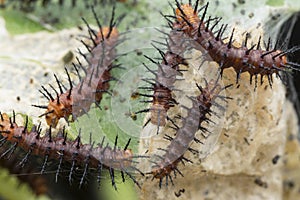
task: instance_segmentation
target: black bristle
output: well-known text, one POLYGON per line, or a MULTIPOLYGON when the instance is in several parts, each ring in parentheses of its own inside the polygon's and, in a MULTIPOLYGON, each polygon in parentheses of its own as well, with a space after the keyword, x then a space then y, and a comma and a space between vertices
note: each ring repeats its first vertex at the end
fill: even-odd
POLYGON ((54 98, 52 96, 44 86, 41 86, 42 88, 47 94, 51 100, 52 101, 54 101, 54 98))
POLYGON ((67 69, 66 67, 65 69, 68 79, 70 87, 68 96, 67 97, 69 100, 71 97, 73 85, 72 84, 71 78, 67 69))

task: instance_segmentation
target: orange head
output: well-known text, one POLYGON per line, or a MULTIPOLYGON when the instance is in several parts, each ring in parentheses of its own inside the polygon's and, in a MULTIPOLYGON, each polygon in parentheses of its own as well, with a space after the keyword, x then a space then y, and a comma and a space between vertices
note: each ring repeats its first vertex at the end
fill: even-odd
POLYGON ((96 43, 99 44, 102 40, 102 35, 105 41, 106 38, 107 39, 111 39, 109 38, 116 39, 117 39, 119 34, 117 28, 115 27, 102 27, 97 34, 97 36, 96 43), (102 33, 101 31, 102 29, 102 33))
POLYGON ((180 10, 178 7, 175 12, 176 14, 177 21, 181 24, 187 25, 186 21, 193 25, 198 25, 200 21, 199 17, 197 12, 194 12, 194 8, 191 5, 187 4, 184 4, 180 5, 180 10))

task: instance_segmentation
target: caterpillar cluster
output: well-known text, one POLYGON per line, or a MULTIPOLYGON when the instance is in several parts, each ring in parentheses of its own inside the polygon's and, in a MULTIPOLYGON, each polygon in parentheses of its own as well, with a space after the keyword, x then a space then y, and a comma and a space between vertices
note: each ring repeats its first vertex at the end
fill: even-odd
MULTIPOLYGON (((233 43, 233 30, 228 43, 223 42, 223 35, 227 26, 222 24, 217 32, 213 31, 221 20, 210 17, 205 21, 208 4, 201 8, 203 14, 199 17, 198 10, 199 0, 196 0, 194 8, 190 0, 188 4, 181 4, 176 0, 176 7, 174 11, 174 16, 164 16, 168 20, 171 31, 167 33, 166 52, 154 46, 159 52, 162 58, 161 63, 147 56, 145 57, 158 66, 157 72, 144 65, 155 77, 154 82, 148 81, 151 87, 143 87, 139 89, 151 90, 152 94, 139 93, 140 96, 150 97, 150 108, 141 110, 135 113, 150 112, 150 118, 146 124, 150 122, 158 127, 167 126, 167 119, 175 125, 175 137, 169 136, 163 129, 162 133, 170 143, 165 149, 157 149, 164 151, 164 155, 152 155, 160 159, 155 160, 151 172, 146 172, 155 179, 159 179, 160 188, 165 177, 167 186, 169 179, 173 185, 171 173, 183 175, 178 168, 179 162, 193 162, 184 156, 187 151, 196 152, 190 145, 193 141, 203 144, 200 140, 196 138, 196 132, 201 131, 205 134, 208 130, 203 126, 204 122, 211 123, 210 117, 214 113, 212 106, 223 108, 215 100, 220 99, 226 102, 230 98, 219 94, 232 85, 222 87, 219 82, 224 69, 233 67, 236 73, 236 83, 238 83, 241 73, 250 73, 250 85, 254 76, 256 89, 259 75, 262 85, 264 77, 267 77, 270 87, 272 87, 274 73, 281 79, 281 72, 287 72, 291 70, 297 70, 298 64, 289 62, 286 58, 288 54, 299 49, 295 48, 285 51, 272 48, 269 41, 266 49, 262 50, 260 45, 261 41, 249 48, 246 39, 242 47, 236 47, 233 43), (189 67, 184 54, 190 48, 202 51, 205 59, 206 54, 219 65, 220 74, 203 86, 196 84, 200 94, 189 98, 192 103, 190 108, 180 105, 172 93, 175 89, 176 76, 182 76, 185 72, 180 69, 180 64, 189 67), (176 105, 187 110, 187 116, 182 119, 182 124, 179 128, 168 115, 169 110, 176 105)), ((61 117, 68 121, 70 116, 74 120, 88 112, 93 103, 99 106, 103 93, 108 91, 109 87, 108 82, 114 79, 110 73, 111 69, 118 66, 113 64, 117 56, 115 47, 119 44, 119 33, 116 27, 119 21, 114 19, 114 10, 108 27, 103 27, 99 22, 94 10, 93 11, 99 30, 94 31, 86 21, 92 45, 83 42, 89 52, 88 54, 81 53, 88 63, 88 67, 84 68, 79 60, 74 66, 76 72, 80 66, 86 74, 84 78, 78 73, 80 81, 75 87, 66 68, 70 88, 64 92, 62 84, 55 74, 59 92, 51 86, 56 94, 55 99, 44 86, 40 91, 49 101, 48 105, 33 105, 46 110, 44 114, 47 123, 50 127, 45 136, 41 136, 40 127, 35 126, 29 131, 27 118, 24 126, 19 126, 15 120, 15 113, 11 118, 6 114, 0 114, 0 131, 1 135, 0 147, 9 142, 9 147, 2 151, 0 158, 10 158, 18 147, 28 152, 17 165, 21 167, 27 164, 31 155, 36 155, 44 158, 41 173, 45 172, 50 158, 59 162, 56 171, 56 181, 65 162, 71 165, 68 176, 71 183, 76 170, 80 169, 82 173, 79 185, 81 186, 86 180, 87 173, 94 171, 97 175, 98 182, 100 182, 100 174, 103 168, 108 169, 110 174, 113 187, 116 189, 114 170, 121 172, 123 182, 125 173, 139 188, 141 186, 131 172, 138 172, 143 175, 145 173, 133 165, 135 158, 143 157, 134 154, 128 147, 130 139, 124 149, 117 148, 117 136, 113 147, 104 144, 104 138, 101 144, 95 147, 94 143, 82 144, 80 135, 85 133, 80 133, 74 141, 67 140, 67 133, 62 129, 57 136, 52 136, 52 128, 56 126, 61 117)))
MULTIPOLYGON (((233 38, 234 28, 230 36, 228 44, 223 42, 223 35, 227 25, 222 25, 218 31, 212 30, 220 23, 220 18, 213 18, 205 19, 208 7, 208 3, 199 10, 203 10, 203 14, 199 17, 198 14, 198 8, 199 0, 195 1, 195 7, 192 6, 191 1, 187 4, 181 4, 176 0, 176 7, 173 12, 175 16, 165 15, 168 21, 171 31, 167 37, 170 38, 174 31, 181 35, 181 39, 177 43, 177 49, 182 49, 186 50, 186 46, 201 51, 203 60, 210 59, 218 64, 221 78, 225 68, 233 67, 236 73, 236 85, 238 83, 241 73, 249 73, 250 77, 250 85, 254 76, 255 82, 254 89, 257 89, 258 77, 260 75, 260 82, 262 85, 264 77, 267 77, 269 86, 272 88, 273 80, 273 73, 282 80, 281 71, 286 73, 292 70, 298 70, 299 64, 288 62, 287 55, 299 49, 298 47, 293 48, 285 51, 276 49, 276 45, 272 50, 269 39, 266 50, 262 50, 260 45, 261 41, 249 48, 247 46, 247 37, 242 47, 237 47, 233 45, 233 38), (183 45, 182 41, 190 43, 183 45)), ((171 172, 177 172, 182 175, 177 166, 180 161, 192 162, 183 156, 186 151, 196 152, 196 150, 190 148, 190 144, 194 139, 199 142, 199 140, 195 139, 195 134, 198 130, 207 131, 205 128, 201 127, 201 123, 209 119, 206 115, 211 113, 211 106, 214 102, 212 101, 218 96, 219 92, 213 91, 220 86, 216 83, 214 87, 210 83, 204 88, 197 86, 201 92, 196 101, 192 99, 193 105, 191 109, 185 108, 189 111, 187 117, 182 119, 182 127, 175 127, 176 131, 174 139, 162 131, 165 135, 165 139, 170 140, 170 145, 165 149, 158 149, 163 150, 164 154, 155 156, 160 159, 154 162, 155 164, 151 172, 147 173, 153 175, 153 179, 155 178, 159 179, 159 186, 161 187, 163 178, 166 178, 166 185, 168 185, 168 179, 173 183, 172 177, 170 176, 171 172)), ((153 98, 151 108, 142 111, 150 111, 151 115, 151 121, 153 124, 164 125, 166 124, 159 122, 166 119, 167 113, 170 107, 170 102, 176 102, 176 99, 171 96, 171 92, 173 89, 173 84, 170 80, 176 80, 175 75, 170 72, 167 80, 165 73, 159 73, 164 68, 158 64, 158 69, 156 73, 156 84, 167 85, 168 81, 172 83, 165 89, 166 93, 159 93, 161 88, 153 87, 154 95, 147 95, 153 98), (157 101, 155 94, 161 94, 161 99, 166 101, 157 101), (160 77, 163 81, 158 81, 160 77)), ((164 61, 166 55, 160 52, 164 61)), ((224 96, 220 97, 225 100, 224 96)))
POLYGON ((91 104, 95 103, 98 107, 104 93, 108 91, 110 81, 114 79, 110 74, 111 69, 118 66, 112 64, 116 57, 116 46, 120 43, 119 34, 116 25, 121 21, 122 15, 115 21, 115 7, 113 7, 110 23, 106 28, 102 26, 94 9, 92 11, 98 25, 99 30, 96 31, 83 19, 88 28, 89 38, 88 42, 81 41, 89 52, 86 54, 79 52, 86 61, 88 66, 86 69, 77 58, 78 64, 73 64, 80 81, 75 87, 73 84, 69 72, 65 69, 69 81, 70 89, 63 92, 64 87, 55 74, 54 76, 58 86, 59 92, 50 84, 56 95, 55 99, 43 85, 40 93, 49 101, 49 105, 32 105, 46 110, 45 114, 40 115, 45 117, 47 123, 50 127, 45 136, 41 136, 41 132, 40 127, 33 126, 32 130, 28 130, 28 117, 24 126, 18 126, 15 121, 15 113, 11 118, 6 114, 1 114, 0 131, 1 135, 0 146, 2 146, 7 142, 11 145, 1 152, 0 158, 10 158, 16 149, 20 148, 27 152, 26 154, 17 165, 19 168, 23 168, 29 161, 30 155, 36 155, 45 158, 41 170, 42 175, 46 170, 47 164, 50 159, 58 161, 56 172, 56 182, 62 170, 65 163, 69 163, 71 167, 68 174, 70 184, 73 180, 73 176, 79 170, 82 175, 79 184, 80 188, 86 180, 87 174, 93 172, 97 174, 97 181, 100 182, 102 168, 108 169, 111 179, 113 187, 117 190, 115 179, 114 170, 120 171, 124 183, 126 174, 140 187, 132 174, 133 171, 140 171, 133 166, 133 159, 140 156, 134 156, 131 150, 127 148, 130 142, 130 139, 123 150, 117 148, 117 137, 113 148, 104 144, 104 137, 101 143, 97 146, 91 143, 82 145, 80 132, 77 138, 73 141, 67 140, 67 134, 63 129, 56 137, 52 136, 51 129, 56 126, 60 118, 65 118, 67 121, 71 115, 73 120, 89 111, 91 104), (79 68, 85 72, 85 77, 80 77, 79 68))
MULTIPOLYGON (((199 10, 204 10, 201 17, 198 16, 198 8, 199 0, 195 2, 195 8, 190 4, 184 4, 180 5, 176 0, 177 7, 174 12, 175 16, 169 17, 177 20, 170 25, 172 30, 167 39, 167 46, 169 51, 165 53, 159 52, 163 56, 161 65, 149 57, 148 59, 158 65, 158 70, 155 74, 155 82, 151 82, 152 87, 142 87, 142 89, 149 89, 154 91, 153 95, 141 94, 140 95, 152 98, 152 104, 150 108, 142 110, 136 112, 136 114, 144 112, 150 112, 151 116, 145 125, 150 122, 158 126, 164 126, 167 118, 167 111, 176 104, 176 100, 172 96, 173 85, 179 70, 178 66, 186 63, 183 58, 179 59, 187 47, 186 41, 189 37, 189 43, 194 48, 202 51, 205 50, 204 55, 208 56, 220 65, 220 73, 222 77, 223 69, 233 67, 236 72, 236 82, 237 84, 241 73, 248 72, 250 75, 250 84, 252 84, 253 77, 255 77, 255 88, 257 87, 258 75, 260 75, 260 82, 262 85, 264 76, 266 76, 271 88, 273 80, 272 75, 276 74, 277 77, 281 78, 280 71, 286 72, 299 65, 295 63, 288 62, 286 55, 298 50, 295 48, 285 51, 277 50, 275 46, 272 50, 269 39, 266 50, 262 50, 260 46, 261 41, 249 48, 247 46, 247 37, 242 47, 236 47, 232 44, 234 29, 233 30, 229 42, 225 44, 222 39, 227 25, 222 25, 215 36, 213 29, 219 24, 220 19, 214 19, 210 17, 206 22, 204 21, 209 3, 199 10), (168 59, 172 60, 171 63, 168 59), (178 69, 174 68, 175 65, 178 69), (172 51, 177 51, 176 53, 172 51)), ((153 73, 150 69, 149 71, 153 73)))

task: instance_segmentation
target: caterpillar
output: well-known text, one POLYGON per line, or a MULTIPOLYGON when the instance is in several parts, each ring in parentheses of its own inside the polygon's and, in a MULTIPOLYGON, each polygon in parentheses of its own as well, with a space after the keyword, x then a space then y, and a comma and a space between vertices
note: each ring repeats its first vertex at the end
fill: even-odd
POLYGON ((203 51, 203 48, 211 58, 220 65, 221 76, 224 69, 233 67, 236 73, 236 84, 239 81, 241 73, 246 72, 250 74, 250 84, 252 84, 253 77, 255 77, 255 88, 257 87, 258 79, 258 75, 260 75, 260 83, 263 84, 263 78, 266 77, 271 88, 273 82, 272 75, 274 74, 281 79, 282 79, 280 72, 287 72, 290 70, 299 70, 299 64, 290 62, 289 62, 286 55, 299 50, 299 47, 295 47, 287 50, 280 50, 276 49, 276 45, 271 49, 271 40, 269 39, 265 50, 262 49, 260 44, 263 42, 259 39, 258 43, 248 48, 247 41, 247 36, 242 47, 238 47, 233 44, 233 38, 235 29, 233 27, 228 43, 224 43, 222 38, 227 26, 223 24, 215 33, 214 29, 220 21, 210 17, 205 22, 205 19, 209 3, 208 3, 199 10, 204 10, 201 17, 198 16, 198 8, 199 0, 195 1, 195 8, 191 4, 191 0, 189 4, 181 4, 176 0, 177 7, 175 11, 175 18, 181 31, 185 33, 186 36, 190 38, 194 44, 193 47, 203 51))
POLYGON ((63 130, 55 137, 52 136, 51 127, 50 128, 45 136, 41 136, 41 131, 40 126, 35 126, 28 132, 28 117, 26 117, 25 126, 17 126, 15 119, 15 112, 11 118, 5 113, 0 113, 0 134, 1 132, 0 146, 3 146, 8 140, 11 146, 1 153, 0 158, 5 158, 9 159, 16 149, 19 147, 24 150, 26 154, 19 163, 15 164, 20 167, 24 167, 28 162, 31 155, 37 155, 45 158, 41 170, 42 175, 45 171, 50 158, 58 161, 55 178, 56 182, 62 170, 62 166, 64 162, 71 164, 71 168, 68 177, 71 184, 76 169, 81 166, 83 171, 79 186, 81 187, 89 171, 96 171, 98 184, 100 181, 100 174, 104 167, 109 170, 110 175, 113 187, 117 189, 114 177, 114 171, 116 170, 121 172, 123 181, 125 181, 124 174, 128 175, 138 187, 141 187, 131 173, 131 171, 138 171, 142 174, 137 168, 132 165, 133 159, 137 156, 134 156, 132 150, 128 148, 131 140, 129 139, 124 149, 122 150, 117 147, 118 136, 115 140, 115 144, 113 148, 107 145, 104 145, 104 138, 102 139, 101 144, 95 147, 94 143, 86 144, 81 143, 80 131, 75 141, 71 141, 67 139, 67 133, 63 130))
POLYGON ((157 71, 153 71, 143 63, 148 71, 155 75, 155 80, 152 82, 146 79, 146 82, 151 84, 151 87, 139 87, 140 89, 144 89, 148 90, 153 91, 153 94, 151 95, 139 93, 139 95, 147 97, 153 99, 145 102, 152 102, 151 107, 134 113, 136 114, 146 112, 150 112, 150 119, 146 121, 145 126, 150 122, 153 124, 157 125, 157 134, 159 130, 159 126, 165 126, 167 120, 171 120, 167 115, 167 111, 172 107, 177 104, 176 100, 172 96, 172 91, 174 88, 174 84, 177 79, 176 76, 181 75, 182 71, 179 66, 182 65, 188 65, 183 55, 187 48, 183 33, 177 31, 175 26, 170 26, 172 29, 169 34, 162 32, 167 35, 166 44, 159 42, 158 43, 166 46, 167 50, 166 52, 153 45, 157 49, 160 54, 162 58, 161 64, 151 58, 147 56, 144 56, 153 63, 158 66, 157 71))
POLYGON ((220 95, 220 92, 233 85, 228 85, 224 87, 217 83, 219 81, 211 80, 208 84, 206 81, 206 86, 202 87, 197 84, 196 85, 201 94, 196 97, 189 97, 192 102, 192 108, 185 107, 184 105, 181 106, 187 110, 187 117, 182 119, 182 127, 178 128, 174 138, 166 134, 164 138, 171 141, 170 145, 165 149, 159 149, 164 151, 166 153, 161 156, 157 156, 159 160, 153 167, 151 172, 147 173, 153 175, 152 181, 154 178, 159 179, 159 186, 161 189, 163 178, 166 178, 166 187, 168 184, 168 180, 169 178, 173 186, 174 185, 171 175, 172 170, 175 176, 177 171, 182 177, 183 175, 180 171, 177 166, 179 162, 187 161, 192 163, 192 161, 183 156, 188 149, 193 153, 199 153, 198 151, 190 147, 190 143, 194 141, 198 143, 202 143, 199 139, 195 137, 196 132, 200 130, 204 133, 208 131, 207 129, 203 127, 203 122, 211 122, 208 116, 214 113, 211 108, 214 105, 220 108, 223 107, 215 101, 216 99, 220 99, 227 102, 227 100, 232 98, 220 95))
POLYGON ((47 124, 55 128, 60 118, 65 118, 68 122, 69 116, 72 116, 72 120, 73 120, 89 111, 91 104, 95 103, 98 107, 104 93, 108 91, 110 81, 115 79, 110 74, 110 70, 119 66, 111 64, 116 58, 116 52, 115 48, 118 43, 118 38, 119 34, 117 28, 114 26, 118 23, 114 19, 115 6, 113 8, 109 27, 102 27, 94 10, 92 7, 92 11, 99 27, 99 31, 97 32, 92 29, 87 22, 83 19, 87 26, 90 35, 90 39, 94 46, 90 46, 82 41, 82 42, 90 52, 90 55, 86 55, 81 52, 81 54, 86 60, 89 66, 86 70, 78 59, 79 67, 83 69, 86 77, 82 78, 78 71, 78 64, 77 66, 73 63, 74 68, 75 68, 80 81, 76 86, 73 86, 68 70, 65 68, 66 73, 68 78, 70 87, 67 91, 63 92, 62 86, 56 75, 54 75, 60 92, 60 95, 50 84, 50 87, 56 92, 56 98, 53 97, 47 89, 43 86, 41 92, 43 96, 49 100, 49 105, 32 105, 35 107, 46 109, 46 112, 40 116, 45 116, 47 124))

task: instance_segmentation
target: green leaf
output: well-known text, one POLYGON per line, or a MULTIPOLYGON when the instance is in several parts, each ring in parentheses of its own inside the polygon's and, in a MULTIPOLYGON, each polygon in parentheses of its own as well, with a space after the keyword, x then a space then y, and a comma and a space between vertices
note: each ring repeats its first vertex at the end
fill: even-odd
POLYGON ((272 6, 283 6, 284 4, 284 0, 268 0, 266 3, 267 5, 272 6))

